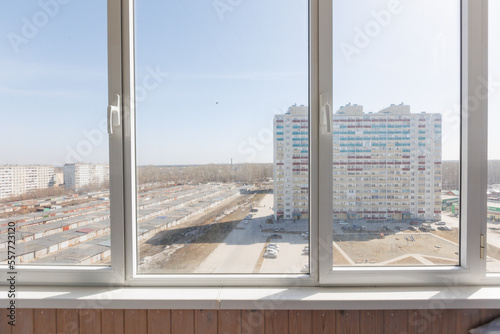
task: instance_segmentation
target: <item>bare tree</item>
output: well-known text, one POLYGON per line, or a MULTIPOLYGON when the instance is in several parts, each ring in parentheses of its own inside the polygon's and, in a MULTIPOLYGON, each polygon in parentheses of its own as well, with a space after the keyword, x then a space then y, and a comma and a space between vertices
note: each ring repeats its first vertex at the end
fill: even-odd
POLYGON ((221 182, 223 183, 234 182, 255 183, 264 181, 272 176, 273 169, 272 164, 208 164, 206 165, 176 166, 142 166, 138 168, 138 179, 140 185, 151 183, 158 183, 162 184, 169 183, 192 183, 221 182))

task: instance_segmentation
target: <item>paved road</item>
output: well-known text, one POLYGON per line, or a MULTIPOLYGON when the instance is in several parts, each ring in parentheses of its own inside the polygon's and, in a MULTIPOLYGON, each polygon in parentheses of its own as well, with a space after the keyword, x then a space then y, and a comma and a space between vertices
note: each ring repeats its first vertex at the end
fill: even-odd
POLYGON ((285 233, 283 239, 275 240, 280 246, 280 251, 276 259, 264 259, 260 268, 257 265, 261 257, 262 250, 265 246, 268 237, 271 233, 261 231, 261 224, 264 228, 284 226, 287 231, 293 228, 289 224, 297 224, 293 227, 307 228, 307 222, 272 225, 265 224, 266 219, 273 216, 273 195, 267 194, 255 208, 259 211, 251 213, 254 215, 247 225, 241 222, 236 227, 226 238, 200 265, 195 271, 197 273, 253 273, 256 268, 262 273, 299 273, 303 266, 308 261, 308 255, 301 255, 303 247, 307 244, 307 240, 300 236, 300 233, 285 233))
MULTIPOLYGON (((488 224, 487 222, 488 233, 487 237, 488 241, 488 244, 490 244, 498 248, 500 248, 500 224, 499 222, 495 223, 493 223, 489 222, 488 224)), ((442 215, 442 220, 449 226, 454 228, 458 228, 459 226, 459 218, 453 216, 452 217, 450 212, 444 212, 442 215)))

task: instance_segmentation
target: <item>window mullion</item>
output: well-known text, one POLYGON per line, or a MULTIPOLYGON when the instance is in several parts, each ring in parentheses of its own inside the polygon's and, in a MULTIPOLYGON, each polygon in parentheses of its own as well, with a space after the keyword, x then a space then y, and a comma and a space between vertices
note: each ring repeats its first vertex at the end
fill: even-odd
POLYGON ((125 246, 125 280, 131 278, 135 273, 136 264, 135 260, 137 252, 136 237, 136 203, 137 197, 136 188, 135 133, 135 69, 134 46, 134 0, 122 1, 122 46, 123 50, 122 54, 124 109, 124 134, 123 141, 124 153, 123 157, 124 197, 124 230, 125 246))
MULTIPOLYGON (((332 269, 332 221, 332 181, 331 156, 325 159, 324 155, 331 154, 331 148, 326 148, 333 138, 326 139, 320 130, 320 206, 320 240, 329 256, 320 263, 320 283, 325 284, 378 284, 382 285, 413 284, 441 284, 447 282, 466 284, 479 283, 485 272, 485 259, 479 260, 479 249, 480 233, 485 234, 486 222, 487 159, 486 152, 487 99, 484 93, 488 88, 485 84, 487 80, 487 1, 477 1, 461 0, 461 79, 461 171, 461 210, 460 266, 450 267, 428 267, 424 268, 408 267, 336 267, 332 269)), ((323 70, 320 63, 320 93, 322 92, 321 83, 323 70)), ((320 60, 324 50, 320 44, 320 60)), ((320 37, 320 43, 324 42, 320 37)))
POLYGON ((319 44, 318 48, 319 52, 318 61, 319 66, 318 79, 318 93, 315 97, 317 100, 317 107, 310 109, 316 113, 318 118, 319 152, 319 197, 318 201, 319 205, 319 255, 320 281, 324 280, 330 273, 333 261, 332 246, 333 239, 332 228, 332 193, 333 189, 332 172, 332 141, 331 124, 326 124, 331 121, 332 104, 333 82, 333 33, 332 29, 333 25, 333 10, 332 1, 328 0, 319 0, 319 7, 318 23, 319 29, 318 38, 319 44))
MULTIPOLYGON (((123 175, 123 148, 122 144, 123 132, 123 126, 113 126, 113 132, 109 134, 110 188, 111 245, 111 264, 115 274, 115 279, 120 282, 123 282, 124 274, 124 241, 123 224, 124 218, 123 201, 124 197, 123 188, 124 184, 123 175)), ((119 95, 121 104, 120 109, 121 115, 123 120, 123 97, 122 76, 121 11, 121 1, 117 0, 108 0, 108 79, 109 105, 116 103, 116 96, 119 95)))
POLYGON ((484 276, 486 261, 480 258, 480 234, 486 234, 487 163, 487 94, 482 94, 489 89, 485 85, 488 79, 487 62, 487 1, 464 1, 462 3, 462 19, 463 23, 462 34, 462 158, 461 175, 462 181, 460 213, 462 218, 461 253, 461 264, 463 268, 469 269, 472 274, 471 281, 476 283, 484 276))

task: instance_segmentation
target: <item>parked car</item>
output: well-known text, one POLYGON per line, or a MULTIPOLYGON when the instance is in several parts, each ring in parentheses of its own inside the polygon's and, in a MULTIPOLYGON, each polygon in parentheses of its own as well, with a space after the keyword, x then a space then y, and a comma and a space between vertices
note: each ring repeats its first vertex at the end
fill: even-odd
POLYGON ((445 225, 447 224, 443 221, 438 221, 440 222, 436 222, 435 225, 445 225))
POLYGON ((270 243, 266 246, 271 247, 273 247, 279 249, 279 245, 275 243, 270 243))
POLYGON ((276 239, 281 239, 284 237, 281 235, 277 234, 273 234, 269 237, 276 239))
POLYGON ((264 253, 263 257, 266 258, 277 258, 277 254, 275 253, 267 252, 265 253, 264 253))

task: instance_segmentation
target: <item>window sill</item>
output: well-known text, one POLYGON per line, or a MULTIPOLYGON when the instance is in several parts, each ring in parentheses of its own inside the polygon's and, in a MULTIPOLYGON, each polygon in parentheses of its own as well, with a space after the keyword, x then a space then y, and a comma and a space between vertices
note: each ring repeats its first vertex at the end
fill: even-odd
MULTIPOLYGON (((471 309, 500 308, 500 287, 457 286, 441 287, 369 287, 347 288, 343 287, 329 288, 311 287, 289 288, 143 288, 63 287, 18 287, 16 293, 16 308, 74 308, 83 309, 88 308, 107 309, 270 309, 344 310, 381 309, 459 309, 464 308, 471 309)), ((0 307, 8 306, 7 292, 0 297, 0 307)))

